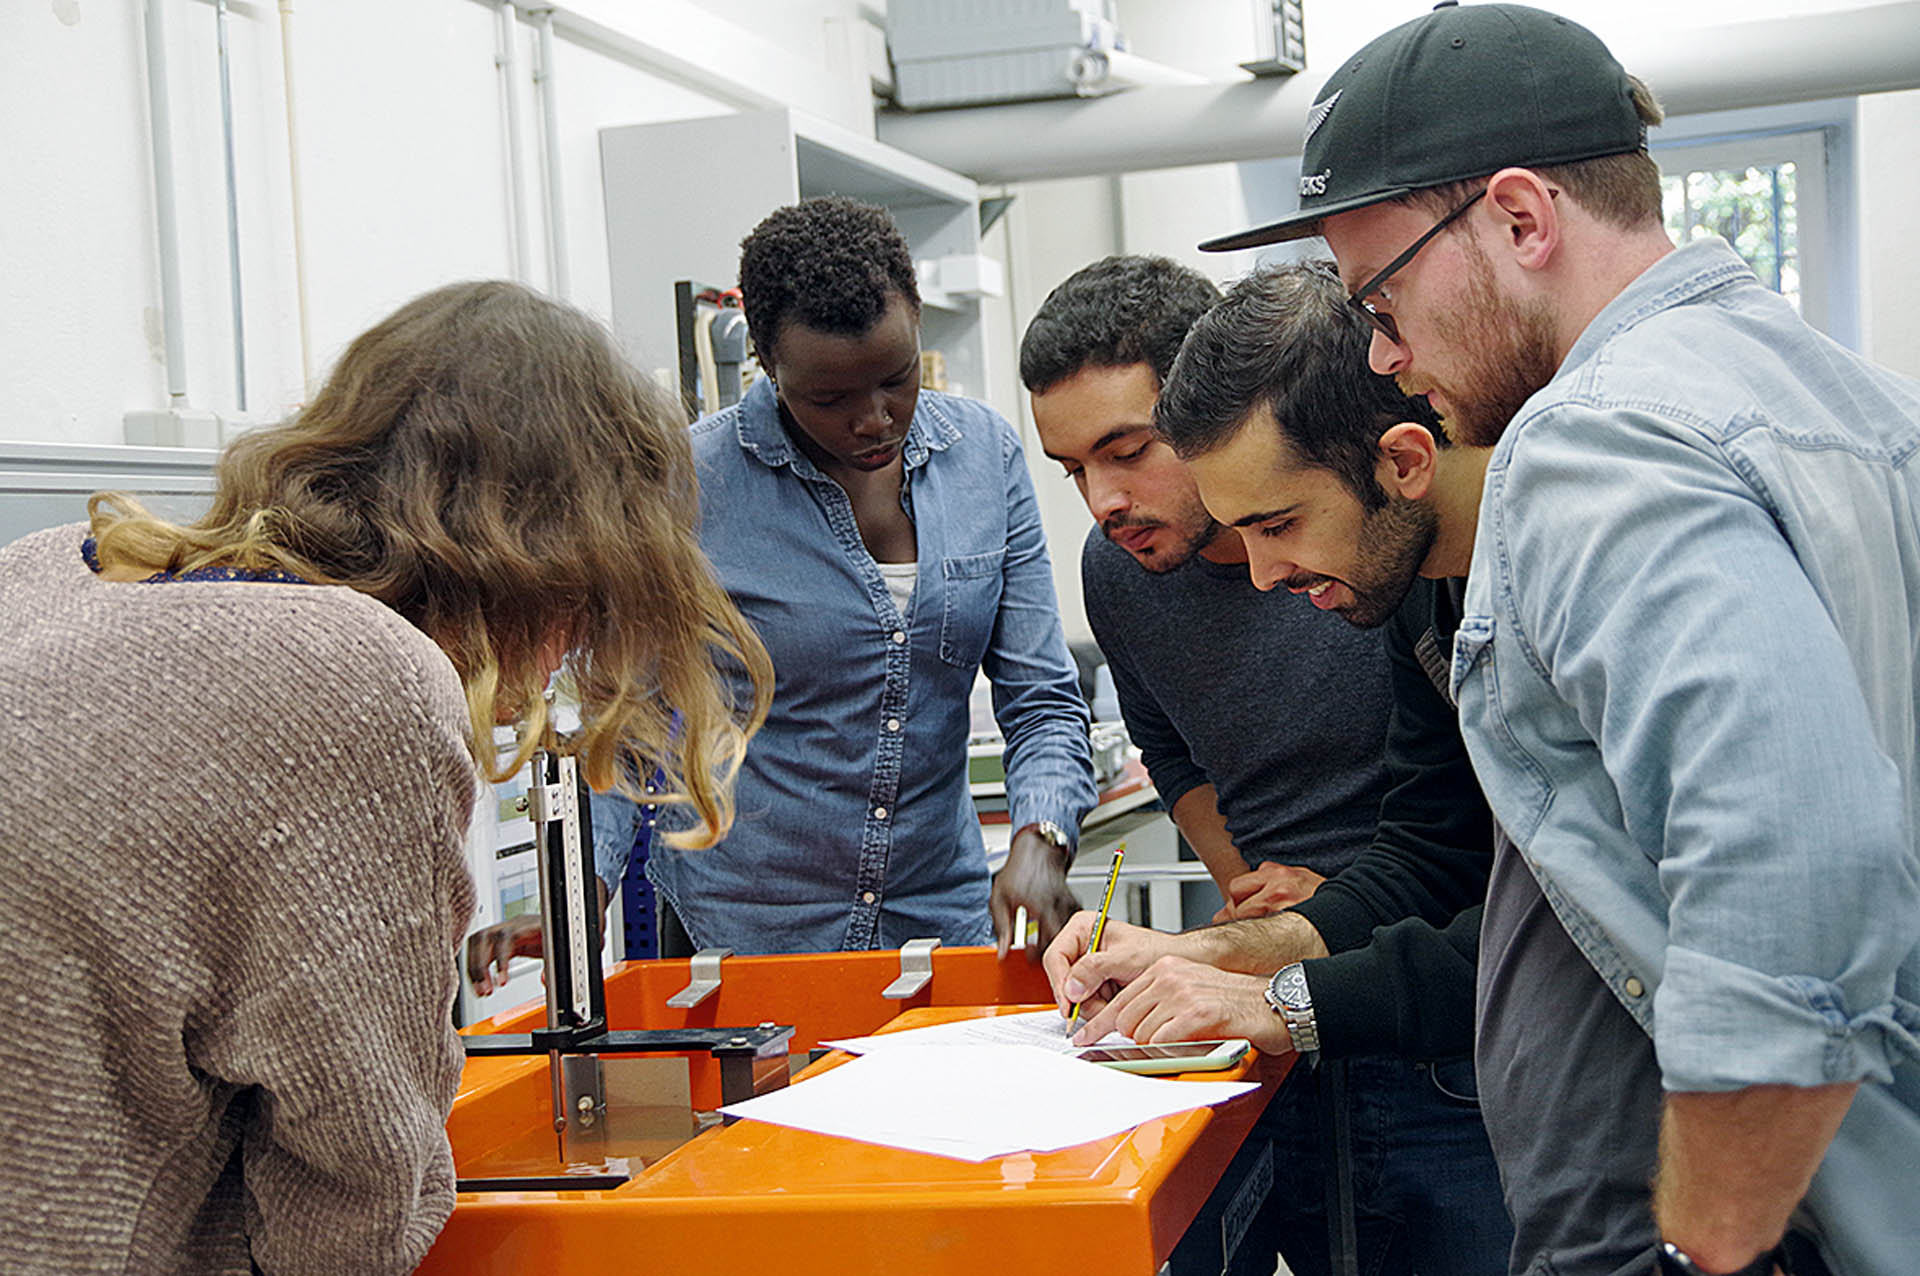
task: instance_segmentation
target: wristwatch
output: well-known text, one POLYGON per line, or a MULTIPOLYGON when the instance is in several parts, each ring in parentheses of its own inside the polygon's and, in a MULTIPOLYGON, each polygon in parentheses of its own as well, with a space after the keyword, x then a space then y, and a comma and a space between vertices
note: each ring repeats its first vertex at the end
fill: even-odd
POLYGON ((1661 1242, 1656 1251, 1658 1272, 1665 1276, 1771 1276, 1776 1268, 1791 1274, 1783 1246, 1777 1246, 1760 1255, 1744 1266, 1729 1272, 1714 1273, 1701 1266, 1676 1245, 1670 1242, 1661 1242))
POLYGON ((1030 826, 1036 834, 1060 851, 1070 863, 1074 853, 1073 844, 1064 829, 1052 821, 1042 820, 1030 826))
POLYGON ((1295 1050, 1303 1054, 1317 1051, 1320 1045, 1312 1002, 1302 962, 1295 962, 1281 968, 1271 979, 1265 991, 1266 1000, 1275 1013, 1280 1015, 1287 1024, 1289 1035, 1295 1050))

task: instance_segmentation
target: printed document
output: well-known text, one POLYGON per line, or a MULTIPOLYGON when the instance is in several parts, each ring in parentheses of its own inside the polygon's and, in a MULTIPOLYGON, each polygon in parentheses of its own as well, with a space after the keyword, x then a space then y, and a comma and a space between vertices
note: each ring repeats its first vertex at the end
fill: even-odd
POLYGON ((1257 1083, 1168 1080, 1133 1075, 1026 1045, 987 1044, 876 1051, 780 1090, 722 1108, 729 1115, 974 1162, 1021 1152, 1050 1151, 1124 1133, 1147 1121, 1222 1102, 1258 1089, 1257 1083))

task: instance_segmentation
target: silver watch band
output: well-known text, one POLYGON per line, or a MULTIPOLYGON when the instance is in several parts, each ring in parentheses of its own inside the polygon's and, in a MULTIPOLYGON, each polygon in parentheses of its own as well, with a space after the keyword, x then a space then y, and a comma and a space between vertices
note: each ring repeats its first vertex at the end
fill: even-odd
POLYGON ((1317 1051, 1320 1046, 1314 1010, 1302 963, 1295 962, 1281 968, 1269 982, 1265 995, 1269 1005, 1287 1023, 1289 1036, 1296 1051, 1304 1054, 1317 1051))

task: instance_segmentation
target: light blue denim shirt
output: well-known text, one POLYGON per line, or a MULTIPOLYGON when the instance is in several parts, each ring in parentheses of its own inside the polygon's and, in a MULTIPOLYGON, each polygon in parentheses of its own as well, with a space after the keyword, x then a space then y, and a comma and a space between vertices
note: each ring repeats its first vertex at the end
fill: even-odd
POLYGON ((1575 943, 1652 1039, 1666 1090, 1697 1091, 1866 1081, 1812 1187, 1802 1221, 1824 1236, 1842 1276, 1912 1272, 1920 1262, 1920 863, 1916 853, 1917 651, 1920 647, 1920 387, 1871 364, 1813 331, 1718 239, 1675 250, 1648 270, 1592 320, 1553 380, 1518 413, 1491 458, 1453 672, 1466 742, 1489 799, 1575 943))
POLYGON ((889 948, 921 936, 961 945, 991 940, 986 855, 967 781, 968 697, 977 672, 985 668, 1003 735, 1009 807, 1014 827, 1048 819, 1072 833, 1096 800, 1085 706, 1063 637, 1040 520, 1024 455, 1011 426, 982 403, 923 390, 904 444, 903 507, 914 522, 920 572, 905 614, 898 610, 861 538, 847 495, 795 446, 781 422, 771 385, 763 379, 735 406, 695 423, 692 434, 702 492, 701 542, 726 589, 769 648, 777 678, 769 721, 751 743, 736 787, 737 819, 722 845, 700 852, 654 845, 649 871, 699 946, 724 945, 743 953, 889 948))

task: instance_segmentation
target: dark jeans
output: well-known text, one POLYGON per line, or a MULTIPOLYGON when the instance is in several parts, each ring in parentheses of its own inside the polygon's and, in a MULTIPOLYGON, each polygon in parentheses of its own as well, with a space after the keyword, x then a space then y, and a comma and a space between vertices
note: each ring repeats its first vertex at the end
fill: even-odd
MULTIPOLYGON (((1513 1237, 1493 1159, 1479 1115, 1470 1060, 1462 1058, 1427 1064, 1379 1055, 1348 1060, 1347 1098, 1358 1265, 1361 1276, 1505 1276, 1513 1237)), ((1315 1069, 1302 1060, 1283 1084, 1169 1261, 1172 1276, 1273 1276, 1276 1253, 1296 1276, 1326 1276, 1331 1267, 1325 1201, 1330 1150, 1322 1136, 1315 1069), (1261 1180, 1268 1157, 1273 1181, 1262 1208, 1251 1208, 1261 1180), (1222 1250, 1244 1232, 1223 1262, 1222 1250)))

